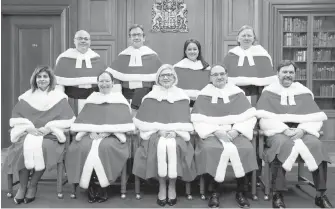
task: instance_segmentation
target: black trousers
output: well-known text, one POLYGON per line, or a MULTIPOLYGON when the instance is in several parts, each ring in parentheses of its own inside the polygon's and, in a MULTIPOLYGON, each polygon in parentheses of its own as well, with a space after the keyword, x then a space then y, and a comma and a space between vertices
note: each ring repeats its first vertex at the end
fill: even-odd
MULTIPOLYGON (((273 192, 278 192, 285 191, 287 190, 286 185, 286 180, 285 176, 286 172, 282 167, 282 163, 279 161, 277 157, 270 163, 270 168, 272 172, 272 183, 271 181, 273 192)), ((317 191, 326 191, 327 173, 327 162, 322 162, 318 167, 318 169, 312 173, 314 184, 317 191)))
MULTIPOLYGON (((237 182, 237 185, 236 192, 247 192, 249 188, 248 189, 249 179, 249 175, 251 175, 251 172, 250 172, 245 175, 245 176, 240 178, 236 178, 237 182)), ((213 193, 219 193, 219 189, 220 183, 216 182, 214 179, 214 177, 211 177, 210 180, 213 186, 213 193)))

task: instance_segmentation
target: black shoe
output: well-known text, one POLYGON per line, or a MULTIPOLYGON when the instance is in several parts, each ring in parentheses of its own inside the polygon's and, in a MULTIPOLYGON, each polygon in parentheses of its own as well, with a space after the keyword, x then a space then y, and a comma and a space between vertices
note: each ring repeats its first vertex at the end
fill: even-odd
POLYGON ((32 202, 36 199, 34 198, 36 197, 30 198, 25 197, 24 199, 24 203, 27 204, 32 202))
POLYGON ((218 208, 220 203, 219 201, 219 197, 217 193, 213 193, 209 200, 208 205, 210 208, 218 208))
POLYGON ((104 202, 108 200, 108 196, 107 189, 109 187, 102 188, 100 187, 98 196, 97 197, 99 203, 100 203, 104 202))
POLYGON ((333 208, 333 207, 329 200, 328 201, 328 197, 325 195, 319 197, 315 197, 315 205, 316 205, 321 208, 333 208))
POLYGON ((172 206, 176 204, 177 202, 177 198, 173 199, 168 198, 167 203, 169 206, 172 206))
POLYGON ((24 198, 20 199, 14 197, 14 199, 13 199, 15 204, 20 204, 24 202, 24 198))
POLYGON ((93 203, 97 201, 96 192, 94 189, 94 187, 90 184, 87 193, 88 191, 88 201, 89 203, 93 203))
POLYGON ((235 197, 236 201, 240 208, 249 207, 250 207, 250 204, 248 200, 245 196, 243 192, 237 192, 235 197))
POLYGON ((167 204, 167 200, 166 199, 162 200, 161 200, 157 198, 157 204, 162 207, 163 207, 167 204))
POLYGON ((272 207, 275 208, 286 208, 284 201, 283 196, 281 193, 276 193, 273 195, 272 202, 272 207))

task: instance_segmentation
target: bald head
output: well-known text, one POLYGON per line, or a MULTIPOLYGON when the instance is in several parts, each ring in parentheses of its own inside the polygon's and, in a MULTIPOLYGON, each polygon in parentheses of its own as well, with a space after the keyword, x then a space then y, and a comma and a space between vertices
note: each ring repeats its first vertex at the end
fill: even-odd
POLYGON ((91 42, 90 35, 87 31, 83 30, 80 30, 76 32, 74 39, 74 43, 76 47, 76 48, 79 52, 83 53, 83 54, 87 52, 90 46, 91 42))

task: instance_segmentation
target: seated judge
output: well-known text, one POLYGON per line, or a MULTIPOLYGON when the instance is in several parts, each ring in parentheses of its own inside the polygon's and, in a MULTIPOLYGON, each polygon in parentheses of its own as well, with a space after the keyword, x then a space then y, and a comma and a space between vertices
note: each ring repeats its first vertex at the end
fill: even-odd
POLYGON ((327 120, 326 114, 320 110, 313 97, 313 93, 309 89, 298 82, 294 82, 296 69, 295 63, 289 60, 285 60, 279 63, 277 70, 279 81, 264 88, 263 92, 257 104, 257 115, 260 119, 260 127, 264 132, 267 137, 266 142, 267 147, 264 152, 264 160, 270 163, 272 174, 272 187, 273 195, 272 204, 274 208, 285 208, 283 193, 286 189, 285 173, 291 170, 299 154, 304 161, 308 169, 312 174, 316 190, 315 204, 322 208, 333 208, 325 193, 327 186, 327 164, 330 160, 325 147, 319 139, 320 135, 319 132, 323 124, 323 121, 327 120))
POLYGON ((68 97, 61 91, 55 90, 56 80, 52 69, 48 66, 39 66, 35 68, 30 80, 31 88, 18 98, 18 103, 13 107, 12 116, 9 122, 12 128, 10 131, 10 137, 12 144, 8 149, 8 156, 5 158, 2 170, 5 175, 12 174, 14 182, 20 181, 19 187, 14 199, 14 204, 29 203, 34 201, 36 196, 38 183, 42 176, 45 170, 51 171, 57 168, 57 164, 63 162, 65 151, 66 137, 64 133, 68 131, 71 125, 75 119, 74 114, 68 102, 68 97), (29 186, 29 173, 33 170, 29 186))
MULTIPOLYGON (((129 144, 126 142, 127 138, 126 134, 136 130, 132 121, 130 105, 119 90, 113 89, 113 76, 108 72, 103 72, 97 78, 98 82, 99 92, 95 92, 90 95, 85 102, 84 107, 71 127, 71 131, 78 132, 75 138, 69 146, 66 157, 66 167, 69 183, 78 184, 81 188, 88 189, 88 202, 105 202, 108 198, 107 191, 107 187, 119 177, 123 168, 126 164, 129 154, 129 144)), ((72 194, 72 198, 75 198, 75 194, 72 194)))
POLYGON ((209 207, 219 207, 218 183, 223 182, 225 178, 228 161, 230 160, 237 182, 237 188, 235 198, 239 207, 248 207, 250 206, 245 193, 248 188, 248 181, 246 174, 254 170, 258 169, 256 158, 256 154, 250 141, 253 137, 253 131, 256 121, 256 110, 251 105, 244 93, 240 88, 228 81, 228 75, 224 66, 216 65, 210 70, 210 83, 201 90, 193 108, 191 116, 191 121, 193 122, 195 130, 201 138, 196 144, 195 157, 196 166, 198 175, 209 174, 214 181, 214 191, 208 203, 209 207))
POLYGON ((172 66, 168 64, 164 64, 158 69, 156 79, 156 84, 150 92, 143 98, 143 102, 134 119, 134 124, 139 130, 142 141, 140 146, 136 151, 134 159, 133 174, 143 179, 147 179, 154 178, 159 180, 159 191, 157 200, 157 204, 162 207, 167 204, 171 206, 177 204, 176 187, 176 179, 179 178, 184 181, 192 181, 196 176, 195 167, 193 158, 194 154, 194 149, 190 141, 190 132, 194 130, 190 118, 189 104, 190 100, 184 91, 176 86, 178 79, 177 75, 172 66), (166 195, 166 181, 169 180, 168 193, 166 195))

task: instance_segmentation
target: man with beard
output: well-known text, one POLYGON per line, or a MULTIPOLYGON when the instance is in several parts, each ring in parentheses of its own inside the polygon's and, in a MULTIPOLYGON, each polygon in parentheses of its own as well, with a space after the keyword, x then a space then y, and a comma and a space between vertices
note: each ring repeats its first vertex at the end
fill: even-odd
POLYGON ((150 92, 154 83, 156 78, 156 74, 157 70, 162 64, 156 52, 144 45, 145 39, 145 35, 143 26, 137 24, 133 24, 128 30, 129 34, 129 40, 131 44, 129 47, 122 51, 107 71, 111 73, 118 81, 122 87, 122 92, 127 100, 131 101, 131 105, 134 114, 142 102, 142 99, 146 94, 150 92))
POLYGON ((316 190, 315 204, 322 208, 333 208, 325 193, 326 189, 327 169, 327 162, 331 161, 322 143, 318 138, 320 137, 319 132, 323 123, 327 118, 326 114, 320 110, 313 98, 313 94, 308 88, 297 82, 293 82, 295 77, 296 66, 294 62, 286 60, 278 64, 277 73, 279 81, 264 88, 263 92, 257 104, 257 115, 260 119, 260 127, 264 132, 267 137, 266 143, 267 147, 264 152, 264 161, 269 162, 272 172, 272 184, 273 198, 272 202, 273 208, 285 208, 285 205, 282 192, 286 190, 286 185, 285 176, 286 172, 291 170, 298 156, 301 156, 312 175, 316 190))
POLYGON ((78 100, 78 109, 77 113, 79 113, 83 106, 85 100, 89 95, 95 91, 98 91, 97 82, 97 76, 107 68, 103 61, 100 59, 100 55, 90 49, 91 42, 90 35, 87 31, 80 30, 76 32, 74 39, 74 43, 76 48, 71 48, 60 54, 56 61, 55 73, 57 81, 58 87, 66 93, 68 97, 78 100))

